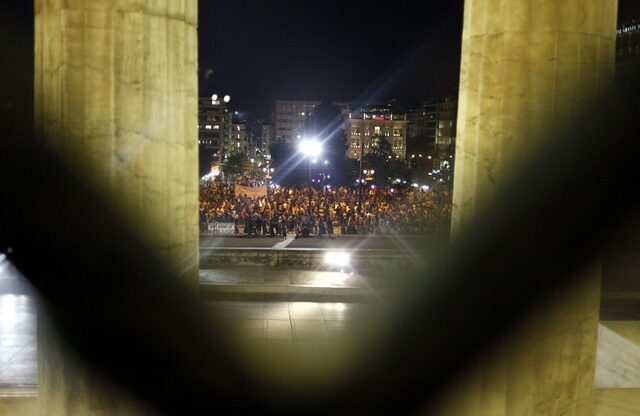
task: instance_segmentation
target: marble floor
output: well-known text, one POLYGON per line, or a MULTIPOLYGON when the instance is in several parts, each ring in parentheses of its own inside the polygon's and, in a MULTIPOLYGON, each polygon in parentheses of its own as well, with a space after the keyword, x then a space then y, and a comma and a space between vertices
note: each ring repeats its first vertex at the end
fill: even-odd
POLYGON ((0 388, 17 387, 24 387, 31 388, 35 387, 37 371, 36 315, 35 301, 26 283, 13 266, 0 255, 0 388))
POLYGON ((233 350, 237 351, 237 359, 244 364, 256 378, 272 386, 286 386, 285 390, 296 388, 308 391, 318 391, 324 387, 330 388, 334 383, 358 373, 366 355, 367 347, 375 344, 375 338, 381 334, 376 330, 377 314, 384 313, 385 307, 374 303, 244 301, 215 301, 206 303, 215 317, 228 327, 233 350))
MULTIPOLYGON (((367 340, 363 335, 376 312, 383 312, 384 308, 381 303, 274 301, 224 300, 207 300, 205 304, 212 317, 228 327, 228 340, 238 352, 238 359, 243 360, 260 377, 293 380, 302 379, 316 384, 320 378, 329 381, 331 374, 337 376, 354 362, 351 352, 359 340, 367 340), (309 375, 319 368, 318 380, 314 381, 309 375)), ((28 285, 11 264, 0 258, 0 389, 23 388, 35 388, 37 377, 36 304, 28 285)))

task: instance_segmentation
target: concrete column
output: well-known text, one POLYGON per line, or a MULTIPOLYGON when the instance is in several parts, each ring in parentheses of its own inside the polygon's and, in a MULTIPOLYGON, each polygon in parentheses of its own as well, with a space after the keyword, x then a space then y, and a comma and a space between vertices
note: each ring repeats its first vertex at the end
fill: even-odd
POLYGON ((152 1, 148 0, 35 0, 35 90, 36 128, 63 157, 71 163, 105 195, 158 254, 174 262, 191 285, 197 286, 198 251, 197 90, 197 0, 152 1))
POLYGON ((567 126, 577 112, 612 80, 614 71, 617 0, 586 1, 582 0, 467 0, 465 5, 460 88, 452 221, 454 235, 494 194, 496 190, 521 162, 530 158, 544 140, 555 140, 554 135, 567 126))
MULTIPOLYGON (((35 0, 35 97, 36 129, 54 150, 66 160, 104 196, 158 255, 174 265, 184 281, 197 292, 198 285, 197 36, 197 0, 35 0)), ((39 339, 40 360, 39 385, 40 400, 45 415, 142 414, 117 392, 104 384, 98 375, 90 374, 58 347, 55 332, 42 318, 39 339)))
POLYGON ((565 290, 552 294, 527 319, 505 335, 499 342, 495 343, 491 352, 480 359, 473 368, 445 393, 435 406, 423 413, 435 416, 561 416, 591 416, 593 398, 600 297, 600 265, 590 265, 582 271, 579 283, 565 290))
MULTIPOLYGON (((467 0, 465 6, 452 223, 453 238, 487 203, 522 162, 532 157, 545 140, 555 140, 554 134, 564 128, 613 78, 617 0, 467 0)), ((550 294, 550 298, 535 314, 504 340, 492 357, 486 359, 443 400, 435 414, 468 416, 589 415, 591 410, 600 290, 600 270, 597 266, 585 272, 579 284, 559 294, 550 294)))

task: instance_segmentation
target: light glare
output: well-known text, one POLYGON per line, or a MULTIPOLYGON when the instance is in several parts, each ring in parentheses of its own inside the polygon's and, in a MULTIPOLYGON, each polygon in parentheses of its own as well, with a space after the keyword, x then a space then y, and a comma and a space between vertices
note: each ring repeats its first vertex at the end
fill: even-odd
POLYGON ((340 251, 330 251, 325 253, 325 262, 327 265, 341 267, 345 267, 349 265, 350 261, 350 256, 348 253, 340 251))
POLYGON ((322 146, 320 142, 313 140, 305 139, 300 142, 299 147, 299 151, 306 156, 311 157, 315 157, 319 156, 322 152, 322 146))

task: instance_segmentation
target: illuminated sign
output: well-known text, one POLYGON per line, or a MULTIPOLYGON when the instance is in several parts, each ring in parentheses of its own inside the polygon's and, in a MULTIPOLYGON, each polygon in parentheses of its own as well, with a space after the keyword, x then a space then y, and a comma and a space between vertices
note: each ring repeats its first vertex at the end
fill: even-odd
POLYGON ((620 34, 632 32, 640 29, 640 25, 636 24, 629 26, 627 26, 617 30, 617 34, 620 34))
POLYGON ((374 120, 385 120, 385 117, 382 115, 373 115, 372 118, 374 120))

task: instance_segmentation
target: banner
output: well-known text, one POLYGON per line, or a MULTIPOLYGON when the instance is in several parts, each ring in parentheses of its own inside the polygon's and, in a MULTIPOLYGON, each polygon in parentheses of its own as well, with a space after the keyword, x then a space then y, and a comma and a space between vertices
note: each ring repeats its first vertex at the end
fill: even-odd
POLYGON ((235 187, 235 193, 236 197, 241 195, 245 195, 251 197, 258 197, 267 195, 267 186, 265 185, 258 187, 253 187, 236 184, 235 187))
POLYGON ((208 232, 218 235, 235 235, 235 226, 233 222, 228 223, 214 222, 210 222, 208 225, 208 232))

